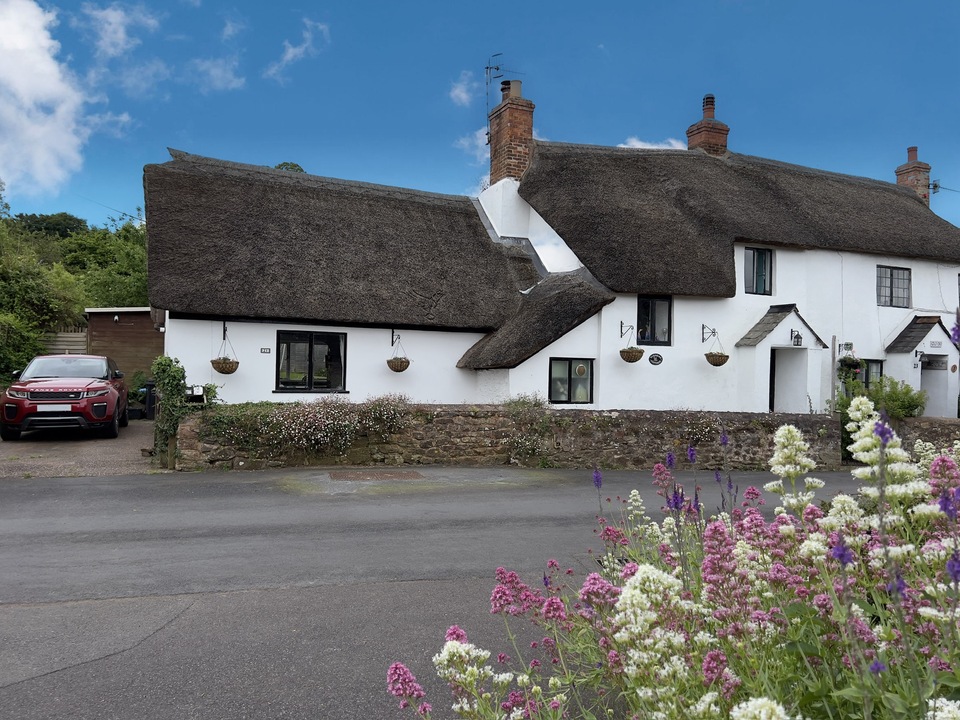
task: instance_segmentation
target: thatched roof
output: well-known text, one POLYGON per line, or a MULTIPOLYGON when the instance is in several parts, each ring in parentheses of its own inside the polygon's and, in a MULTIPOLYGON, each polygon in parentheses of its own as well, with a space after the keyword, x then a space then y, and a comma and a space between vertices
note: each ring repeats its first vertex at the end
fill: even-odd
POLYGON ((149 227, 149 293, 151 305, 177 313, 346 324, 488 331, 500 327, 519 307, 522 292, 539 279, 529 256, 518 245, 502 245, 493 241, 471 199, 327 178, 217 160, 171 151, 173 161, 144 167, 146 210, 149 227))
POLYGON ((735 153, 722 158, 684 150, 641 150, 536 142, 531 165, 521 180, 519 191, 602 283, 615 292, 730 297, 736 294, 733 242, 738 241, 803 248, 837 250, 960 262, 960 230, 932 213, 914 192, 891 183, 831 173, 735 153))
POLYGON ((477 369, 514 368, 597 313, 601 308, 614 300, 616 296, 594 280, 585 269, 573 272, 552 274, 524 295, 519 311, 505 322, 500 329, 487 335, 466 352, 456 365, 462 368, 477 369))

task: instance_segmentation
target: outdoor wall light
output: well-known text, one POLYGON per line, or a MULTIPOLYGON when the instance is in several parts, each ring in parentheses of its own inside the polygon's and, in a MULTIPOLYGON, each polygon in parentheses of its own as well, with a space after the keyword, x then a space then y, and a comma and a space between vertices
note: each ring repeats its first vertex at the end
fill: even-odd
POLYGON ((793 346, 802 346, 803 339, 801 333, 797 331, 791 329, 790 334, 791 341, 793 346))

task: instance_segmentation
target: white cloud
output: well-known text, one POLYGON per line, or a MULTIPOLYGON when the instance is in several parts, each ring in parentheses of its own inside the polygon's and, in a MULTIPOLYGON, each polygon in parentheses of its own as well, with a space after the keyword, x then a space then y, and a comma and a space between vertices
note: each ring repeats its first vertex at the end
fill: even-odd
POLYGON ((221 33, 221 40, 225 42, 233 38, 245 29, 245 25, 241 22, 229 18, 225 20, 223 29, 221 33))
POLYGON ((452 83, 449 96, 455 105, 466 107, 470 105, 482 86, 478 81, 474 80, 473 73, 469 71, 462 71, 458 80, 452 83))
POLYGON ((142 6, 125 7, 115 2, 108 6, 101 7, 90 3, 84 3, 80 9, 89 19, 89 27, 96 35, 95 47, 97 56, 106 59, 118 57, 126 53, 141 42, 139 38, 132 36, 131 31, 135 28, 143 28, 149 31, 153 31, 159 28, 159 20, 142 6))
POLYGON ((202 92, 233 90, 242 88, 245 84, 245 78, 236 74, 239 66, 239 60, 237 56, 224 58, 206 59, 195 59, 190 62, 190 69, 194 77, 202 92))
POLYGON ((330 40, 329 29, 328 25, 312 21, 304 17, 303 21, 304 27, 302 34, 302 42, 298 45, 293 45, 287 40, 283 41, 284 51, 280 59, 267 67, 263 73, 263 77, 273 79, 282 84, 286 81, 282 74, 286 67, 301 60, 305 57, 316 55, 318 51, 314 44, 314 36, 315 32, 319 34, 323 43, 328 44, 330 40))
POLYGON ((453 145, 473 156, 477 164, 482 164, 488 162, 490 157, 489 148, 487 141, 487 128, 484 126, 469 135, 458 138, 453 145))
POLYGON ((0 84, 0 175, 10 192, 36 193, 55 190, 82 166, 82 149, 92 129, 83 115, 86 98, 77 80, 65 65, 57 61, 60 45, 50 33, 57 23, 56 12, 43 10, 34 0, 3 0, 0 4, 0 84))
POLYGON ((631 136, 624 143, 620 143, 617 147, 626 148, 651 149, 687 149, 687 144, 680 140, 673 138, 669 138, 661 142, 649 142, 641 140, 637 137, 631 136))
POLYGON ((172 73, 166 63, 156 58, 143 63, 126 67, 114 76, 128 96, 141 98, 153 96, 154 89, 162 82, 170 78, 172 73))

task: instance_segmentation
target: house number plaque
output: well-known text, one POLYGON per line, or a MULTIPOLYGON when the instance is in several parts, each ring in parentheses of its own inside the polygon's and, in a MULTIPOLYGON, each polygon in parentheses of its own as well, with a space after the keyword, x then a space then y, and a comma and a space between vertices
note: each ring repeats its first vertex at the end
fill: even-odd
POLYGON ((267 347, 261 347, 260 350, 261 354, 270 354, 271 352, 271 348, 267 347))
POLYGON ((649 360, 650 364, 657 366, 662 363, 663 359, 661 355, 657 353, 650 354, 649 360))

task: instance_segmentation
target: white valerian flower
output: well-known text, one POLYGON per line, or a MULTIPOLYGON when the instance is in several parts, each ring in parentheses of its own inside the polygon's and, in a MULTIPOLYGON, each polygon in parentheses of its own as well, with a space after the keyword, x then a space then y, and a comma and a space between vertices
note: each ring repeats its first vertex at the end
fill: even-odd
POLYGON ((763 697, 761 698, 754 698, 740 703, 732 708, 730 714, 730 720, 791 720, 784 707, 772 699, 763 697))
POLYGON ((800 546, 798 551, 801 556, 806 558, 823 559, 826 555, 828 551, 827 540, 826 536, 821 533, 810 533, 800 546))
POLYGON ((960 701, 949 700, 944 698, 932 698, 928 705, 928 710, 924 720, 960 720, 960 701))

